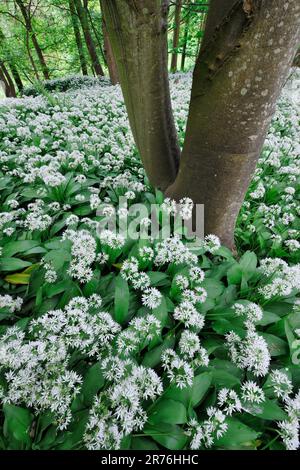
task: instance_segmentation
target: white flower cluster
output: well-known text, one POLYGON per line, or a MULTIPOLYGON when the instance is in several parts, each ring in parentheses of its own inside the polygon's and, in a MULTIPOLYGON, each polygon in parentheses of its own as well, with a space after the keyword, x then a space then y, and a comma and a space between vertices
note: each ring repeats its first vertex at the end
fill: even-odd
POLYGON ((28 329, 32 335, 32 340, 26 339, 25 333, 17 327, 8 328, 6 332, 0 339, 0 368, 5 371, 5 378, 7 382, 7 391, 1 390, 1 400, 6 403, 23 403, 36 411, 45 410, 50 410, 56 415, 59 429, 64 429, 69 423, 72 417, 70 407, 73 399, 80 392, 81 377, 75 372, 68 369, 71 351, 75 349, 89 356, 95 356, 111 343, 116 334, 120 331, 120 327, 107 312, 99 311, 101 304, 101 299, 96 294, 87 299, 83 297, 76 297, 71 300, 64 310, 57 310, 51 311, 31 321, 28 329))
POLYGON ((110 356, 102 362, 103 373, 110 382, 108 389, 97 397, 90 411, 89 419, 84 437, 85 446, 90 450, 115 449, 119 449, 123 437, 135 431, 142 430, 147 420, 147 415, 143 408, 143 401, 149 399, 153 400, 162 393, 163 389, 161 380, 155 372, 151 369, 135 365, 134 362, 128 359, 124 361, 117 357, 110 356))
POLYGON ((252 327, 247 330, 245 338, 243 339, 237 334, 233 332, 228 333, 226 336, 226 340, 231 359, 239 368, 248 370, 253 372, 255 376, 264 376, 268 372, 271 359, 267 344, 264 338, 257 333, 253 327, 252 327))
POLYGON ((0 295, 0 309, 6 309, 11 313, 13 313, 20 310, 23 303, 23 299, 20 297, 13 298, 11 295, 5 294, 7 295, 0 295))
POLYGON ((260 261, 260 270, 267 279, 267 284, 259 288, 260 294, 267 300, 277 297, 289 297, 294 289, 300 289, 300 264, 289 266, 285 261, 278 258, 266 258, 260 261))

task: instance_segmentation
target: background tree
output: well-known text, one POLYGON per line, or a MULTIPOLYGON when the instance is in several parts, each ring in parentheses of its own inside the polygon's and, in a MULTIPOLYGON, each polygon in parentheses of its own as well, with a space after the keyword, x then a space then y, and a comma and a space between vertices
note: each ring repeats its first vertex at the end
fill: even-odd
POLYGON ((178 50, 179 42, 180 28, 181 16, 182 0, 176 0, 175 11, 174 22, 173 43, 173 49, 171 61, 171 69, 172 73, 177 71, 177 64, 178 50))
POLYGON ((298 0, 290 0, 283 3, 273 0, 211 0, 204 37, 194 73, 190 107, 185 141, 178 171, 179 152, 171 109, 167 73, 167 15, 169 2, 165 0, 144 0, 138 3, 131 0, 103 0, 103 11, 118 68, 120 81, 133 133, 147 173, 152 184, 164 190, 167 195, 177 199, 188 195, 196 203, 205 204, 205 232, 218 234, 223 242, 233 248, 235 221, 263 144, 278 96, 289 71, 299 40, 299 24, 300 6, 298 0))

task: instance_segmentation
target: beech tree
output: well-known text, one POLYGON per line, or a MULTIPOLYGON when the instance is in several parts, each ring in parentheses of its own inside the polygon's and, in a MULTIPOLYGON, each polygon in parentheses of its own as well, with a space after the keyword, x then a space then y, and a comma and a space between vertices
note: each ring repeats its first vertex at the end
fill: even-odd
POLYGON ((217 234, 225 245, 233 248, 235 222, 257 162, 280 91, 286 79, 299 42, 299 27, 300 5, 298 0, 211 0, 204 36, 194 70, 190 106, 184 145, 180 154, 171 108, 167 66, 167 19, 169 0, 103 0, 103 11, 115 58, 133 135, 150 182, 171 197, 177 200, 185 196, 191 197, 195 203, 205 204, 205 232, 217 234))

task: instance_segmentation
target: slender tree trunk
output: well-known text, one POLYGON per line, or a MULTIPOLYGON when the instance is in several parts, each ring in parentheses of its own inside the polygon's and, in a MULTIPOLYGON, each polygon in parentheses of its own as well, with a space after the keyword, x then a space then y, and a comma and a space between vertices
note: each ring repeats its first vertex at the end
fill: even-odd
POLYGON ((17 68, 13 62, 11 60, 9 63, 9 67, 11 71, 12 75, 17 86, 18 90, 20 93, 22 92, 24 87, 23 84, 22 80, 20 76, 17 68))
POLYGON ((80 31, 78 22, 78 18, 76 12, 74 2, 74 0, 69 0, 69 6, 72 23, 74 34, 78 52, 82 74, 84 75, 88 75, 87 63, 86 60, 84 52, 83 47, 80 31))
POLYGON ((177 70, 178 47, 179 45, 180 25, 180 21, 182 4, 182 0, 176 0, 175 13, 174 23, 173 42, 173 49, 171 61, 171 72, 176 72, 177 70))
POLYGON ((104 75, 104 73, 98 58, 95 45, 90 31, 88 19, 86 11, 83 6, 80 0, 74 0, 74 2, 81 25, 84 36, 94 69, 97 75, 102 76, 104 75))
POLYGON ((234 243, 233 237, 236 220, 265 138, 270 121, 274 112, 277 99, 289 71, 299 39, 299 22, 300 6, 297 0, 286 1, 284 7, 275 0, 248 0, 244 1, 224 0, 221 9, 219 0, 212 0, 208 17, 206 31, 194 72, 191 101, 186 133, 186 137, 178 175, 174 184, 168 189, 167 194, 177 199, 183 196, 189 196, 197 203, 205 204, 205 232, 219 235, 223 243, 232 247, 234 243))
POLYGON ((186 7, 187 11, 186 16, 185 26, 184 33, 183 45, 181 61, 181 70, 184 71, 185 65, 186 55, 188 39, 189 30, 190 18, 190 0, 187 0, 186 7))
POLYGON ((41 48, 38 42, 37 38, 33 29, 31 20, 30 11, 26 9, 26 7, 22 1, 23 0, 16 0, 16 2, 19 7, 25 22, 26 29, 30 38, 31 38, 34 47, 40 63, 42 71, 43 74, 45 79, 49 79, 50 77, 48 68, 41 48))
POLYGON ((12 79, 5 65, 1 60, 0 63, 0 69, 1 71, 0 76, 0 80, 2 80, 5 86, 5 92, 7 97, 16 97, 16 92, 14 84, 12 79))
POLYGON ((107 31, 107 29, 104 18, 102 20, 102 24, 104 43, 104 51, 106 58, 107 65, 111 82, 114 85, 118 83, 119 81, 117 67, 113 53, 109 37, 107 31))
POLYGON ((37 80, 39 80, 39 74, 36 66, 32 55, 31 53, 29 41, 29 33, 27 29, 26 31, 26 47, 29 59, 33 69, 34 74, 37 80))
POLYGON ((145 168, 150 181, 153 185, 164 190, 175 179, 179 157, 179 150, 175 128, 172 115, 168 78, 167 55, 167 25, 168 1, 162 0, 142 0, 138 2, 134 0, 104 0, 102 4, 103 12, 117 65, 119 77, 133 134, 145 168))

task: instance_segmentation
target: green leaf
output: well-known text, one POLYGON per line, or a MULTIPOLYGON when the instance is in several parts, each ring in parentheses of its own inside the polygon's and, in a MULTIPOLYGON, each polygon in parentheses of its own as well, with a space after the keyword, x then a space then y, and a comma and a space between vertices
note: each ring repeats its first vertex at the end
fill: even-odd
POLYGON ((31 413, 27 409, 23 408, 13 405, 8 404, 4 404, 3 409, 5 418, 4 423, 4 434, 8 439, 13 438, 19 443, 21 443, 27 446, 30 444, 31 440, 29 433, 31 424, 33 419, 31 413))
POLYGON ((288 417, 284 410, 279 406, 276 400, 274 401, 266 398, 264 402, 260 404, 250 406, 246 405, 246 411, 251 414, 265 420, 277 421, 286 420, 288 417))
POLYGON ((266 340, 271 357, 272 356, 279 356, 284 355, 288 353, 288 346, 287 342, 280 338, 274 335, 266 333, 260 333, 261 336, 266 340))
POLYGON ((257 257, 254 252, 246 251, 241 258, 239 262, 239 264, 242 270, 243 276, 245 276, 246 280, 249 280, 253 275, 256 271, 257 263, 257 257))
POLYGON ((185 406, 181 402, 163 398, 156 403, 153 407, 149 413, 148 419, 149 423, 154 424, 166 423, 173 424, 183 424, 187 422, 187 415, 185 406))
POLYGON ((18 253, 22 253, 27 251, 33 248, 38 246, 40 242, 39 241, 31 240, 23 240, 19 241, 15 241, 7 243, 3 248, 3 256, 6 257, 11 257, 15 254, 18 253))
POLYGON ((164 447, 170 450, 180 450, 184 449, 187 441, 187 437, 184 432, 179 426, 165 423, 161 423, 158 425, 154 425, 146 424, 143 430, 143 432, 164 447))
POLYGON ((0 263, 0 270, 3 271, 17 271, 26 267, 31 266, 32 263, 16 258, 1 258, 0 263))
POLYGON ((228 428, 224 435, 220 438, 216 440, 215 444, 217 448, 230 449, 228 450, 249 449, 255 449, 255 440, 259 437, 259 433, 244 424, 237 419, 233 418, 227 417, 225 422, 228 424, 228 428))
POLYGON ((126 323, 129 306, 129 289, 127 281, 120 276, 122 275, 118 275, 115 280, 115 288, 114 311, 114 317, 116 321, 120 324, 126 323))
POLYGON ((207 292, 208 296, 210 299, 214 299, 220 296, 223 292, 225 288, 224 284, 220 281, 212 278, 207 278, 206 280, 205 278, 201 285, 207 292))
POLYGON ((237 263, 236 263, 228 270, 227 277, 229 285, 236 285, 241 283, 242 277, 243 274, 241 266, 237 263))
POLYGON ((152 286, 164 286, 169 284, 170 283, 168 275, 166 273, 160 272, 151 271, 146 273, 149 276, 150 280, 152 286))
POLYGON ((163 351, 168 348, 173 348, 175 343, 175 338, 172 336, 166 337, 162 344, 159 345, 147 352, 145 354, 143 358, 142 365, 153 368, 158 365, 161 361, 161 356, 163 351))
POLYGON ((212 380, 212 374, 209 372, 204 372, 194 377, 190 402, 192 406, 192 407, 196 407, 201 401, 210 387, 212 380))
POLYGON ((151 440, 147 438, 139 437, 133 437, 131 443, 131 449, 134 450, 159 450, 158 446, 151 440))
POLYGON ((161 323, 161 326, 164 327, 168 324, 169 319, 168 312, 167 303, 165 297, 161 297, 161 302, 159 306, 152 310, 152 312, 155 316, 161 323))
POLYGON ((103 386, 105 381, 102 372, 101 368, 99 363, 96 363, 88 369, 83 381, 81 392, 85 405, 91 405, 95 396, 98 392, 103 386))

